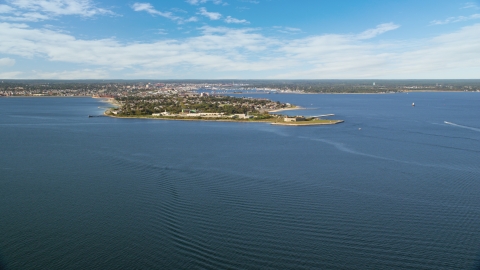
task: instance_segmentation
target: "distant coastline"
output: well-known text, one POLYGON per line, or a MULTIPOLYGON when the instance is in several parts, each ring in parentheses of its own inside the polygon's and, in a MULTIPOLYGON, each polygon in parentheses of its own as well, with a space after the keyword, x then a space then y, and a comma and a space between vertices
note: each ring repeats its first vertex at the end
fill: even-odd
MULTIPOLYGON (((277 94, 310 95, 386 95, 408 93, 480 93, 480 90, 443 90, 401 90, 403 91, 391 92, 281 92, 277 94)), ((0 98, 91 98, 104 99, 109 97, 96 96, 92 95, 73 95, 69 96, 51 95, 2 95, 0 92, 0 98)), ((245 92, 247 93, 242 93, 242 96, 255 95, 265 95, 268 93, 249 93, 245 92)), ((234 93, 226 93, 228 94, 241 95, 234 93)))
POLYGON ((278 94, 291 94, 306 95, 310 94, 315 95, 319 94, 322 95, 389 95, 393 94, 412 93, 478 93, 478 91, 463 91, 459 90, 457 91, 449 90, 451 91, 441 90, 404 90, 400 92, 353 92, 330 92, 326 93, 318 92, 303 92, 281 93, 278 94))

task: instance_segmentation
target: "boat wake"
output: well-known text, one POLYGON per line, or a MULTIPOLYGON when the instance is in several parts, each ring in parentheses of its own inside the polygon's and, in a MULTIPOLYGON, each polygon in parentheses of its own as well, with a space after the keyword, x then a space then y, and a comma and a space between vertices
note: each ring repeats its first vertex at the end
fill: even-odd
POLYGON ((475 167, 475 168, 452 166, 448 164, 442 164, 436 163, 432 164, 427 163, 423 163, 410 160, 405 160, 397 159, 376 155, 363 152, 360 152, 346 146, 345 144, 324 139, 312 138, 301 136, 298 138, 321 142, 334 146, 337 150, 351 154, 356 155, 377 159, 382 160, 401 163, 419 166, 425 167, 438 168, 461 171, 468 171, 479 172, 479 169, 475 167))
POLYGON ((480 132, 480 128, 477 128, 466 126, 461 125, 445 121, 444 122, 444 123, 450 125, 461 128, 472 130, 478 132, 480 132))

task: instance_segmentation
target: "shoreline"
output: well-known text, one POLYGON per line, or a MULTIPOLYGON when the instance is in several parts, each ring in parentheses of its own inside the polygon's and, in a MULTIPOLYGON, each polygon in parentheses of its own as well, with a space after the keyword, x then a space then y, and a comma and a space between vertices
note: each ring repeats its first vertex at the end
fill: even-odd
POLYGON ((343 120, 329 120, 330 122, 319 123, 317 122, 309 123, 308 121, 304 122, 285 123, 279 122, 275 122, 271 123, 272 125, 291 126, 305 126, 324 125, 333 125, 337 124, 342 123, 345 121, 343 120))
POLYGON ((91 97, 97 99, 101 99, 101 102, 108 103, 116 107, 120 107, 122 105, 113 98, 105 98, 91 97))
POLYGON ((268 111, 268 113, 272 113, 284 111, 297 110, 305 110, 306 108, 300 106, 296 106, 296 107, 289 108, 285 108, 273 110, 268 111))
POLYGON ((214 119, 216 118, 210 119, 198 119, 194 118, 190 119, 186 118, 174 118, 172 117, 168 118, 145 116, 140 116, 124 117, 120 116, 110 115, 106 113, 108 111, 105 111, 103 115, 108 117, 120 119, 136 119, 157 120, 178 121, 195 121, 216 122, 228 122, 249 123, 267 123, 270 121, 262 120, 253 121, 243 120, 221 119, 214 119))
POLYGON ((347 94, 356 95, 377 95, 392 94, 413 93, 417 92, 418 93, 479 93, 476 91, 455 91, 451 90, 447 91, 439 90, 401 90, 403 91, 388 93, 390 92, 384 92, 374 93, 368 92, 348 93, 339 92, 337 93, 315 93, 311 92, 301 93, 291 93, 294 94, 325 94, 330 95, 328 94, 335 95, 339 94, 342 95, 349 95, 347 94))
POLYGON ((177 118, 171 118, 151 117, 147 116, 141 117, 136 116, 128 117, 116 116, 107 114, 108 110, 103 113, 104 116, 113 118, 122 119, 138 119, 155 120, 178 121, 191 121, 214 122, 224 122, 247 123, 269 123, 272 125, 295 126, 303 126, 326 125, 332 125, 342 123, 345 121, 343 120, 326 120, 327 122, 321 122, 323 123, 315 122, 309 123, 309 121, 299 122, 295 123, 275 122, 268 120, 243 120, 221 119, 199 119, 177 118))

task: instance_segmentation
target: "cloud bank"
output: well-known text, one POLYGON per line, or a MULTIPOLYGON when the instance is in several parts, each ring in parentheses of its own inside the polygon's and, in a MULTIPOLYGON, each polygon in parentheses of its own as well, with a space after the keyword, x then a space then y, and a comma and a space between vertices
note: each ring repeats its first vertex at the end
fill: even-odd
POLYGON ((16 61, 14 59, 8 58, 0 58, 0 66, 11 66, 15 65, 16 61))
MULTIPOLYGON (((164 39, 153 42, 124 43, 112 38, 91 40, 78 38, 70 34, 44 28, 32 28, 28 24, 4 22, 0 24, 0 54, 6 56, 19 57, 71 64, 75 70, 49 73, 8 71, 10 75, 19 78, 74 78, 76 73, 87 78, 272 78, 299 79, 346 78, 476 78, 480 72, 478 62, 480 58, 480 24, 471 25, 450 33, 419 41, 401 40, 394 42, 382 42, 381 35, 401 27, 392 23, 385 23, 359 33, 314 35, 310 37, 282 39, 267 35, 254 28, 200 27, 196 36, 180 39, 164 39)), ((12 58, 0 58, 0 66, 10 66, 16 62, 12 58)), ((151 7, 147 5, 138 5, 133 8, 148 12, 151 7)))

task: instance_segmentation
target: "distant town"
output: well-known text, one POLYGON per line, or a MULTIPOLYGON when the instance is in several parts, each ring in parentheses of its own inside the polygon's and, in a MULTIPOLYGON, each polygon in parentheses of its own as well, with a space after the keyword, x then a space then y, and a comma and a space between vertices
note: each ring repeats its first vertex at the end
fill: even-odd
POLYGON ((142 97, 166 93, 172 94, 191 93, 207 93, 211 95, 224 94, 274 94, 297 93, 395 93, 421 91, 459 91, 480 92, 480 80, 242 80, 233 81, 229 80, 207 80, 197 81, 193 80, 173 81, 129 81, 115 80, 107 81, 97 80, 89 81, 85 80, 71 81, 39 80, 2 80, 0 84, 0 96, 56 96, 63 97, 90 96, 113 97, 124 97, 131 96, 142 97))
POLYGON ((248 113, 261 114, 279 110, 295 108, 292 104, 276 102, 262 98, 253 99, 255 98, 234 97, 219 95, 212 96, 207 93, 166 93, 153 95, 142 97, 128 96, 130 97, 119 97, 114 100, 118 106, 118 110, 112 110, 111 113, 117 115, 143 115, 166 116, 170 115, 187 116, 204 116, 233 115, 237 114, 248 115, 248 113))

